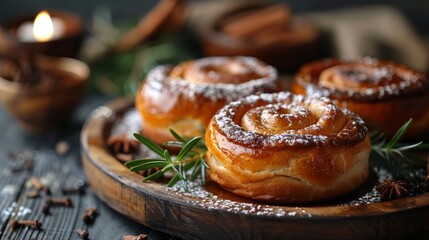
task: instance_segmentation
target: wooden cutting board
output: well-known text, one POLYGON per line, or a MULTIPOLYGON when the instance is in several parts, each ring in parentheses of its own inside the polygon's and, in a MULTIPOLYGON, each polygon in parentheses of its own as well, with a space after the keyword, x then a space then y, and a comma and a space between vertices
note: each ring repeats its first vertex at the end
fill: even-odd
MULTIPOLYGON (((354 203, 354 199, 359 202, 358 193, 333 202, 311 205, 289 205, 283 206, 262 204, 240 198, 221 189, 215 184, 210 182, 204 187, 197 185, 189 194, 179 190, 168 188, 162 183, 142 182, 142 176, 129 170, 112 156, 106 145, 106 141, 111 132, 123 119, 125 113, 132 111, 133 105, 131 101, 126 99, 117 99, 109 105, 97 108, 87 121, 81 133, 81 146, 83 166, 89 184, 96 195, 114 210, 146 226, 186 239, 343 239, 426 239, 429 235, 429 193, 420 194, 415 196, 385 202, 354 203)), ((366 187, 375 185, 375 180, 369 180, 366 187)))

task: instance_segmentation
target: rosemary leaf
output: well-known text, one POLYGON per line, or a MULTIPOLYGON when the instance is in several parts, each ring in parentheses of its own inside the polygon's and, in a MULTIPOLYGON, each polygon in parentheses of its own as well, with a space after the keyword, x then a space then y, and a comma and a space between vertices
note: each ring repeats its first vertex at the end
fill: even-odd
POLYGON ((177 161, 181 161, 188 153, 201 139, 201 137, 195 137, 186 143, 177 156, 177 161))
POLYGON ((412 121, 412 118, 410 118, 395 134, 388 144, 387 144, 386 148, 390 149, 396 146, 397 143, 400 142, 408 130, 411 125, 412 121))
POLYGON ((423 142, 413 143, 405 143, 401 142, 403 138, 406 134, 412 123, 412 118, 402 126, 401 126, 389 142, 386 143, 386 139, 383 133, 378 132, 374 133, 371 133, 372 152, 380 156, 384 161, 386 166, 394 176, 401 178, 403 177, 404 169, 409 169, 413 167, 420 167, 426 164, 426 160, 416 156, 412 156, 411 152, 418 150, 429 149, 429 144, 424 144, 423 142))
POLYGON ((205 171, 208 167, 204 159, 207 149, 201 137, 195 137, 191 139, 186 138, 179 135, 174 130, 170 130, 171 133, 177 141, 170 141, 163 144, 163 146, 180 148, 178 155, 171 155, 168 149, 163 149, 155 143, 139 134, 135 133, 134 136, 137 140, 161 157, 160 159, 138 159, 127 162, 125 166, 130 167, 130 171, 137 171, 158 168, 156 172, 148 176, 143 179, 144 182, 156 179, 163 176, 167 172, 171 172, 174 174, 166 186, 171 187, 180 181, 185 191, 188 191, 187 179, 194 180, 200 175, 204 184, 205 182, 205 171))
POLYGON ((205 171, 206 173, 206 168, 208 168, 204 160, 202 160, 203 165, 202 163, 201 168, 201 177, 203 185, 205 185, 206 180, 205 171))
MULTIPOLYGON (((190 162, 185 164, 182 169, 182 175, 186 175, 183 173, 185 172, 193 168, 193 166, 194 168, 196 163, 197 165, 197 161, 193 162, 190 162)), ((176 175, 168 182, 167 186, 170 187, 174 186, 180 179, 181 178, 177 175, 176 175)))
MULTIPOLYGON (((166 166, 170 166, 171 167, 171 171, 172 169, 176 175, 180 178, 182 182, 186 182, 186 177, 182 175, 182 174, 175 166, 172 159, 171 158, 169 153, 168 150, 165 150, 164 153, 164 157, 170 164, 166 166)), ((186 188, 185 185, 187 184, 181 183, 185 186, 183 187, 186 188)))
POLYGON ((167 147, 180 148, 184 148, 182 147, 186 144, 185 143, 173 141, 168 141, 164 143, 163 142, 163 146, 167 147))
POLYGON ((134 137, 139 141, 145 145, 151 150, 155 152, 157 154, 162 157, 164 156, 164 151, 159 146, 143 136, 137 133, 134 133, 134 137))
POLYGON ((162 172, 166 172, 172 169, 172 164, 169 164, 167 165, 163 168, 161 170, 162 172))
POLYGON ((420 141, 420 142, 413 144, 400 147, 398 147, 398 150, 401 151, 405 151, 413 149, 415 149, 422 144, 423 144, 423 141, 420 141))
POLYGON ((130 168, 130 171, 137 171, 149 169, 154 168, 160 168, 165 167, 166 163, 163 161, 156 161, 158 162, 151 161, 153 162, 148 162, 144 164, 137 165, 135 166, 130 168))
POLYGON ((209 169, 209 167, 205 161, 203 160, 205 159, 201 159, 201 164, 207 169, 209 169))
POLYGON ((169 163, 173 165, 173 162, 167 149, 166 148, 163 152, 164 159, 169 162, 169 163))
POLYGON ((175 139, 182 143, 186 143, 186 141, 177 133, 172 129, 170 129, 170 132, 175 139))
POLYGON ((418 151, 423 150, 429 150, 429 143, 423 143, 414 148, 414 150, 418 151))
POLYGON ((157 161, 166 162, 162 159, 138 159, 130 161, 129 161, 123 164, 128 167, 132 167, 146 163, 150 161, 157 161))
POLYGON ((192 172, 190 176, 190 180, 192 181, 195 180, 200 172, 200 170, 202 166, 201 163, 200 165, 201 160, 197 160, 199 161, 196 161, 192 172))
POLYGON ((167 184, 168 187, 173 187, 180 179, 176 174, 174 177, 170 179, 170 180, 167 184))

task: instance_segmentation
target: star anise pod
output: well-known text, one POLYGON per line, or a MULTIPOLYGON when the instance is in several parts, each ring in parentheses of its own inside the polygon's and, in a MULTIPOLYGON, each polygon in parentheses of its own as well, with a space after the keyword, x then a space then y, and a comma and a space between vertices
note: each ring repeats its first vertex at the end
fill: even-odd
POLYGON ((376 189, 380 194, 381 200, 383 201, 396 199, 405 197, 409 195, 408 188, 409 188, 409 184, 402 180, 395 181, 388 179, 385 180, 385 181, 377 186, 376 189))
POLYGON ((134 154, 138 151, 140 143, 137 141, 133 139, 128 138, 125 134, 120 134, 122 135, 112 135, 108 138, 107 143, 107 145, 110 151, 115 155, 117 159, 123 162, 126 162, 131 160, 134 158, 134 154))

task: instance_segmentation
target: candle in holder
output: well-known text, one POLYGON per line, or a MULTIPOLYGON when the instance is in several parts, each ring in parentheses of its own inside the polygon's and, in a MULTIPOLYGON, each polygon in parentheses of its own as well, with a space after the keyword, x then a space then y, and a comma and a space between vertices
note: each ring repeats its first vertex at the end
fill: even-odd
POLYGON ((20 45, 27 50, 34 53, 39 53, 47 55, 71 57, 76 57, 81 45, 84 35, 84 26, 83 21, 79 16, 69 12, 60 10, 50 10, 48 11, 43 11, 14 19, 8 22, 3 23, 2 27, 12 40, 20 45))
POLYGON ((64 33, 64 21, 59 18, 51 18, 47 11, 41 11, 36 17, 33 22, 29 21, 22 23, 17 29, 16 34, 19 39, 23 42, 36 42, 34 41, 44 42, 57 39, 61 37, 64 33))

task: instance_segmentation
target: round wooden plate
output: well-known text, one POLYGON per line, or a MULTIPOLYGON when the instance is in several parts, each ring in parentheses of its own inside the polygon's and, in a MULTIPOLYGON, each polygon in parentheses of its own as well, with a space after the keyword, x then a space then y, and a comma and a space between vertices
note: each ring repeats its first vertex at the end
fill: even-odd
POLYGON ((108 105, 96 109, 86 123, 81 134, 81 146, 83 165, 87 180, 95 194, 108 205, 120 213, 146 226, 186 239, 345 239, 389 239, 422 238, 429 236, 429 193, 396 200, 357 205, 336 203, 298 206, 285 206, 267 205, 242 199, 219 189, 215 184, 209 183, 206 189, 210 194, 191 194, 168 188, 161 183, 149 182, 142 183, 142 176, 129 170, 112 156, 106 145, 106 140, 120 116, 133 107, 132 102, 126 99, 118 99, 108 105))

